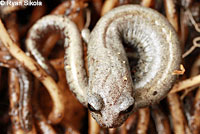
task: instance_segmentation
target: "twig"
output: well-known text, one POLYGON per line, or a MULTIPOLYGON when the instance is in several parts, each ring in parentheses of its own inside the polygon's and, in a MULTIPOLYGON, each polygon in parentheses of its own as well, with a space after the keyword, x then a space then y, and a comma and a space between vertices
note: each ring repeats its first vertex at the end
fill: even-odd
POLYGON ((157 129, 158 134, 171 134, 170 126, 169 121, 167 117, 159 107, 159 106, 155 104, 155 105, 152 106, 152 116, 156 126, 156 131, 157 129))
MULTIPOLYGON (((194 63, 191 70, 190 75, 190 77, 193 77, 199 74, 200 60, 200 54, 197 58, 197 59, 194 63)), ((185 92, 181 95, 181 99, 182 101, 187 94, 188 96, 188 92, 189 93, 195 89, 196 89, 196 85, 195 87, 186 88, 184 91, 185 92)))
POLYGON ((42 134, 56 134, 56 132, 53 127, 49 124, 42 112, 38 104, 37 97, 38 93, 38 89, 40 86, 39 82, 37 79, 34 84, 34 87, 35 89, 33 93, 33 100, 32 105, 33 103, 34 118, 37 126, 42 134))
POLYGON ((92 3, 94 7, 94 9, 97 13, 99 17, 100 16, 103 4, 103 0, 92 0, 92 3))
POLYGON ((128 134, 126 127, 126 126, 125 122, 124 124, 120 126, 120 134, 128 134))
POLYGON ((186 120, 184 116, 183 110, 181 106, 181 101, 180 103, 179 96, 177 94, 173 93, 174 94, 168 94, 167 98, 169 106, 170 111, 172 118, 173 125, 174 129, 174 133, 177 134, 188 134, 188 132, 190 132, 189 128, 187 124, 186 120))
POLYGON ((197 24, 193 17, 191 11, 188 9, 186 12, 188 15, 191 22, 195 28, 196 31, 200 33, 200 24, 198 22, 197 24))
POLYGON ((187 41, 188 37, 188 29, 189 29, 187 24, 187 20, 184 18, 186 18, 186 14, 184 10, 185 9, 180 9, 180 37, 179 35, 180 39, 182 52, 184 50, 186 41, 187 41))
MULTIPOLYGON (((13 83, 16 84, 16 89, 11 90, 15 92, 14 93, 19 90, 19 96, 16 102, 18 106, 18 113, 17 115, 19 119, 20 127, 25 133, 30 134, 35 134, 36 132, 36 131, 32 116, 31 95, 31 91, 32 89, 30 80, 30 76, 26 70, 22 67, 19 65, 21 65, 16 59, 12 59, 12 57, 7 50, 2 52, 2 53, 6 54, 1 58, 5 59, 5 62, 6 64, 6 60, 11 61, 8 59, 10 59, 14 60, 15 68, 17 68, 18 72, 18 74, 14 74, 13 70, 11 68, 9 71, 14 78, 13 79, 18 80, 13 83), (17 85, 19 84, 19 87, 17 85), (20 88, 20 90, 18 89, 19 88, 20 88), (18 66, 17 64, 18 62, 18 66), (16 77, 18 78, 15 78, 16 77)), ((13 40, 17 43, 19 40, 19 35, 16 22, 17 22, 16 15, 17 14, 12 14, 4 20, 8 29, 9 33, 13 40)), ((8 83, 11 84, 13 84, 12 83, 8 83)), ((13 100, 11 99, 10 99, 11 101, 13 100)), ((9 78, 12 79, 11 77, 9 78)), ((17 124, 12 124, 15 125, 17 124)), ((10 82, 12 82, 11 80, 10 82)), ((12 87, 10 88, 12 89, 12 87)))
POLYGON ((16 67, 20 66, 20 64, 16 59, 12 59, 12 58, 8 52, 4 51, 0 51, 0 65, 1 67, 12 68, 18 68, 16 67))
POLYGON ((103 6, 101 12, 101 16, 105 15, 107 12, 114 8, 117 4, 118 0, 106 0, 103 4, 103 6))
POLYGON ((135 130, 138 118, 138 112, 136 112, 132 114, 126 121, 126 123, 125 121, 127 131, 133 133, 134 129, 135 130))
MULTIPOLYGON (((197 37, 193 39, 193 46, 187 51, 182 55, 182 58, 184 58, 190 54, 196 49, 194 48, 200 47, 200 42, 199 44, 200 40, 200 37, 197 37)), ((195 28, 196 31, 200 33, 200 25, 198 22, 197 24, 193 17, 191 11, 188 9, 186 12, 191 22, 195 28)))
POLYGON ((138 114, 139 112, 138 117, 139 115, 138 119, 138 123, 137 125, 136 132, 138 134, 146 134, 147 133, 150 117, 150 111, 148 107, 146 108, 139 109, 138 114))
POLYGON ((196 94, 193 106, 194 106, 194 112, 190 121, 189 120, 191 127, 192 133, 195 134, 199 134, 200 130, 200 117, 199 119, 200 115, 200 88, 199 88, 196 94))
POLYGON ((117 132, 117 128, 112 128, 108 129, 109 134, 116 134, 117 132))
POLYGON ((73 129, 72 127, 68 127, 65 132, 65 134, 80 134, 80 132, 78 132, 78 131, 73 129))
POLYGON ((178 17, 176 10, 175 5, 175 4, 173 0, 164 0, 165 10, 167 18, 172 25, 178 33, 179 30, 178 19, 178 17))
POLYGON ((64 57, 60 57, 62 58, 58 58, 56 59, 50 60, 50 62, 52 65, 56 70, 63 69, 64 69, 64 57))
POLYGON ((46 11, 46 7, 44 3, 42 6, 35 6, 31 14, 31 16, 28 23, 27 24, 22 26, 22 27, 19 28, 20 37, 24 37, 30 27, 40 18, 45 15, 46 11))
POLYGON ((153 5, 154 1, 155 0, 142 0, 141 3, 141 5, 147 7, 151 7, 153 5))
POLYGON ((96 134, 100 133, 100 127, 96 121, 97 120, 94 120, 90 113, 88 113, 89 123, 89 128, 88 133, 91 134, 96 134))
MULTIPOLYGON (((200 105, 200 88, 198 88, 197 93, 196 91, 195 98, 193 104, 193 110, 192 115, 190 119, 191 120, 188 120, 193 134, 198 134, 200 131, 200 107, 199 103, 200 105)), ((194 76, 198 74, 199 74, 200 70, 199 71, 200 63, 200 54, 197 59, 194 63, 191 70, 191 74, 189 75, 194 76)), ((192 90, 196 89, 194 88, 190 89, 192 90)))
POLYGON ((49 120, 53 123, 57 123, 61 120, 64 115, 64 104, 62 100, 63 97, 62 94, 54 80, 42 69, 33 59, 29 57, 13 42, 10 38, 4 26, 3 25, 2 21, 0 21, 0 39, 11 54, 14 57, 25 66, 28 70, 34 74, 36 78, 37 78, 42 82, 49 92, 53 100, 54 104, 53 109, 49 116, 49 120))
POLYGON ((185 52, 182 56, 182 58, 184 58, 190 54, 198 47, 200 47, 200 42, 199 44, 200 40, 200 37, 197 37, 193 39, 193 44, 191 48, 190 46, 190 49, 185 52))
POLYGON ((200 75, 199 75, 192 77, 185 80, 179 82, 175 84, 170 92, 169 91, 170 94, 178 92, 188 88, 194 87, 198 87, 200 84, 200 75))

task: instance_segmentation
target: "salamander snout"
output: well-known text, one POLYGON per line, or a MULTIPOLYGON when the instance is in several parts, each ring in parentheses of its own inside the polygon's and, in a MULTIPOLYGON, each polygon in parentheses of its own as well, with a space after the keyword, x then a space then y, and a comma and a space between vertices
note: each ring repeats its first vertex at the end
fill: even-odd
POLYGON ((97 97, 94 97, 94 93, 89 99, 88 102, 88 108, 90 111, 92 115, 102 127, 104 127, 111 128, 120 126, 128 117, 134 110, 134 98, 128 93, 122 93, 121 95, 115 98, 112 95, 102 98, 98 95, 95 95, 97 97))

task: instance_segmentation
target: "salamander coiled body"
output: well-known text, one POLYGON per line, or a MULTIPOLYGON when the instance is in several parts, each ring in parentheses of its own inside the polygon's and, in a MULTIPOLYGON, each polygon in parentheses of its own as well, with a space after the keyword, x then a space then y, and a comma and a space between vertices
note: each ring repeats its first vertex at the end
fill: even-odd
POLYGON ((181 58, 181 54, 178 37, 175 31, 166 18, 156 11, 155 10, 135 5, 125 5, 114 9, 100 19, 93 30, 90 36, 88 47, 89 83, 89 92, 96 94, 98 94, 103 101, 97 101, 103 102, 102 106, 104 106, 102 109, 105 113, 101 115, 93 112, 93 116, 99 120, 100 124, 106 122, 106 118, 110 120, 106 124, 112 126, 113 124, 118 125, 122 123, 126 114, 122 115, 119 110, 122 105, 127 108, 133 104, 133 111, 141 107, 147 106, 159 101, 166 96, 177 77, 172 73, 179 68, 181 58), (138 57, 138 59, 134 75, 134 79, 131 79, 131 74, 129 65, 124 47, 124 43, 136 49, 138 57), (126 100, 128 98, 126 105, 122 103, 117 106, 118 99, 126 100), (113 119, 111 122, 110 116, 113 115, 113 119), (99 117, 101 116, 106 116, 103 118, 99 117), (128 96, 123 96, 124 93, 128 96))
POLYGON ((44 17, 35 24, 34 25, 29 32, 29 35, 26 41, 28 49, 33 57, 48 69, 48 66, 45 61, 46 60, 40 53, 37 46, 40 42, 48 33, 58 32, 64 40, 65 56, 64 62, 67 81, 71 91, 75 94, 77 98, 83 105, 88 107, 94 117, 101 126, 108 127, 118 127, 126 120, 131 113, 139 108, 147 106, 159 101, 166 96, 177 76, 172 73, 178 69, 181 61, 181 54, 179 41, 176 32, 164 16, 154 10, 136 5, 125 5, 114 9, 109 12, 99 20, 89 36, 87 52, 88 64, 88 78, 87 78, 84 66, 83 51, 80 34, 76 25, 65 16, 57 15, 49 15, 44 17), (126 51, 125 52, 124 46, 126 45, 133 47, 136 51, 138 58, 133 77, 131 71, 126 51))

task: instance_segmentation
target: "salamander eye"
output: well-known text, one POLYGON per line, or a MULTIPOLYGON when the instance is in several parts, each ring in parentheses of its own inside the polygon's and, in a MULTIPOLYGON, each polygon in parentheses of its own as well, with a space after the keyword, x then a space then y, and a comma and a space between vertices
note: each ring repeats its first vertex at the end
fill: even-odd
POLYGON ((134 105, 132 105, 130 106, 125 110, 120 112, 123 114, 125 114, 131 112, 133 109, 134 105))
POLYGON ((92 112, 98 112, 98 110, 96 110, 93 106, 88 103, 88 109, 92 112))

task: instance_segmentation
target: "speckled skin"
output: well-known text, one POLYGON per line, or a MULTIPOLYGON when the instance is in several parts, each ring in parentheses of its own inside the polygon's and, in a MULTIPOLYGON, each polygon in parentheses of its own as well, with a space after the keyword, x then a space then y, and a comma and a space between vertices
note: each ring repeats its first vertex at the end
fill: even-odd
MULTIPOLYGON (((176 76, 172 75, 173 71, 178 69, 180 64, 181 55, 178 38, 175 31, 166 19, 156 11, 136 5, 126 5, 114 9, 100 19, 91 33, 88 45, 88 65, 89 79, 87 80, 82 57, 83 56, 80 36, 76 26, 69 20, 65 17, 61 16, 48 16, 40 20, 40 24, 37 21, 36 25, 43 25, 39 28, 41 31, 46 29, 52 25, 54 30, 60 31, 65 39, 65 68, 67 80, 71 89, 77 96, 78 100, 86 106, 89 104, 94 108, 96 112, 91 112, 93 117, 96 119, 99 124, 105 127, 116 127, 122 124, 133 111, 141 107, 147 106, 160 100, 165 97, 175 80, 176 76), (123 45, 123 41, 127 44, 132 45, 136 48, 139 56, 139 59, 134 79, 132 79, 129 65, 123 45), (133 108, 129 113, 122 112, 134 104, 133 108)), ((37 47, 30 43, 30 49, 38 52, 37 47)), ((35 34, 30 37, 37 37, 38 31, 36 30, 35 34)))
POLYGON ((88 101, 95 109, 100 109, 99 113, 92 112, 93 117, 102 125, 108 127, 116 127, 123 123, 124 121, 130 113, 124 114, 119 114, 126 109, 134 103, 134 107, 133 110, 146 106, 159 101, 166 96, 174 81, 176 76, 172 75, 173 71, 179 68, 181 55, 178 38, 175 31, 166 19, 160 14, 157 11, 139 6, 133 5, 127 5, 125 6, 117 7, 108 13, 100 19, 91 33, 88 46, 89 83, 88 96, 88 101), (123 47, 122 40, 127 44, 133 45, 137 50, 140 57, 138 64, 137 71, 135 74, 135 78, 132 83, 131 75, 126 55, 123 47), (96 100, 91 102, 90 100, 96 100), (99 99, 94 99, 95 97, 99 99))

